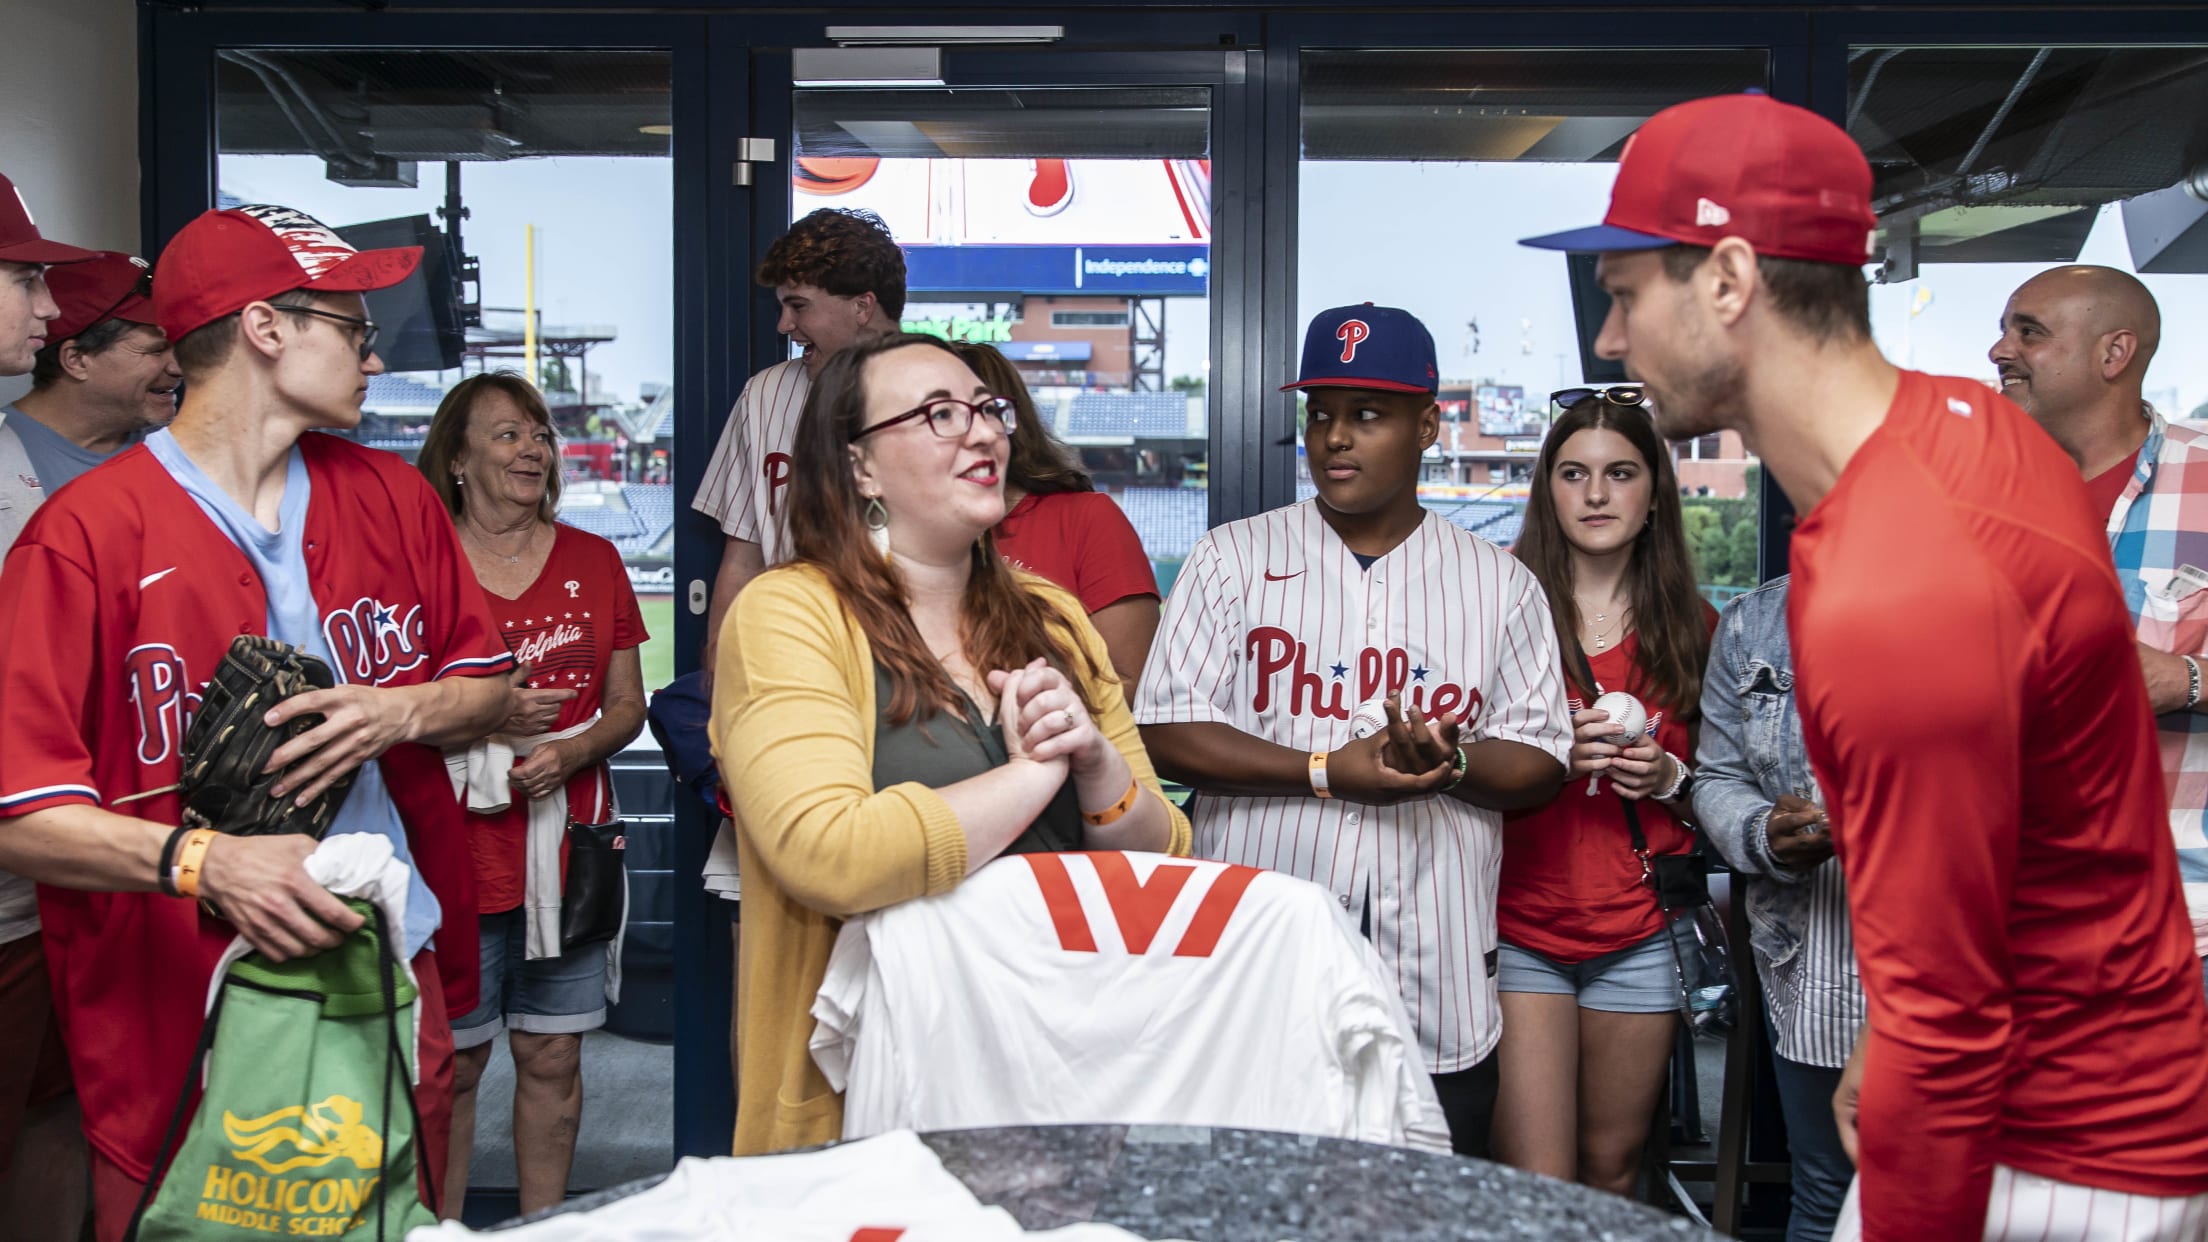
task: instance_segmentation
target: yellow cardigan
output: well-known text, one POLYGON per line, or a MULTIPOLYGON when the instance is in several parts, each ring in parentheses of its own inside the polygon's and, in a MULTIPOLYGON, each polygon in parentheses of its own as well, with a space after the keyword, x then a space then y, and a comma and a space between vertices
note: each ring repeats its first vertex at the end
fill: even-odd
MULTIPOLYGON (((868 641, 820 571, 807 566, 785 566, 756 578, 741 593, 720 642, 709 733, 735 815, 743 886, 736 1012, 740 1084, 733 1152, 753 1155, 840 1139, 843 1099, 830 1089, 809 1055, 810 1011, 842 919, 955 887, 967 874, 966 836, 949 806, 933 789, 914 781, 876 791, 871 778, 876 713, 874 666, 868 641)), ((1085 687, 1100 710, 1096 723, 1153 795, 1164 799, 1117 680, 1085 687)), ((1099 669, 1110 669, 1105 646, 1073 596, 1041 578, 1022 578, 1066 616, 1099 669)), ((1191 846, 1188 820, 1170 802, 1170 853, 1185 855, 1191 846)))

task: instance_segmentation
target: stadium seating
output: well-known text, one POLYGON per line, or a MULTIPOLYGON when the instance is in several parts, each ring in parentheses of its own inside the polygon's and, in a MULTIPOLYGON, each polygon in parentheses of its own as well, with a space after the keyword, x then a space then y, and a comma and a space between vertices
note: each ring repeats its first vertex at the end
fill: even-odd
POLYGON ((1125 393, 1083 393, 1073 397, 1065 433, 1073 439, 1138 438, 1180 439, 1189 437, 1189 398, 1183 393, 1133 392, 1125 393))

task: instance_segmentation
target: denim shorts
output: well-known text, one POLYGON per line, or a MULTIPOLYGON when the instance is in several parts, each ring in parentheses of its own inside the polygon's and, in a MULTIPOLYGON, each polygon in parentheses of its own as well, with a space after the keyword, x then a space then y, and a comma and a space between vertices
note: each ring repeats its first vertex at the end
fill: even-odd
POLYGON ((1580 1008, 1618 1013, 1670 1013, 1680 1010, 1681 984, 1672 944, 1667 939, 1680 925, 1675 921, 1671 927, 1631 946, 1576 964, 1560 963, 1525 948, 1505 942, 1499 945, 1498 989, 1502 992, 1576 995, 1580 1008))
POLYGON ((480 1003, 474 1011, 452 1023, 454 1048, 465 1049, 489 1043, 501 1029, 543 1034, 572 1034, 596 1029, 606 1022, 607 944, 588 944, 556 958, 525 960, 526 924, 524 910, 479 916, 480 1003))

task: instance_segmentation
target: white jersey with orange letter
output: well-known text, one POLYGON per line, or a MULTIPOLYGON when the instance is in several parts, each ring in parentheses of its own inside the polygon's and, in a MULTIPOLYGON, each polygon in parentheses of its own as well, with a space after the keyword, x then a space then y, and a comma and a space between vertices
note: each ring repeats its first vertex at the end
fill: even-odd
MULTIPOLYGON (((1310 500, 1213 529, 1191 550, 1168 600, 1132 710, 1139 724, 1219 723, 1300 752, 1332 751, 1352 741, 1351 717, 1360 705, 1395 694, 1427 716, 1456 713, 1464 744, 1497 738, 1522 743, 1569 763, 1571 733, 1550 609, 1533 573, 1506 552, 1430 513, 1409 537, 1365 569, 1310 500)), ((1190 810, 1197 856, 1285 872, 1325 886, 1341 908, 1369 923, 1369 935, 1416 1026, 1429 1071, 1449 1074, 1475 1065, 1495 1049, 1500 1029, 1494 972, 1502 816, 1443 794, 1384 808, 1313 797, 1242 797, 1199 793, 1190 810)))
POLYGON ((801 360, 794 359, 764 369, 749 380, 729 416, 692 508, 713 518, 728 537, 758 543, 769 569, 789 557, 788 537, 782 503, 791 476, 792 450, 800 417, 812 384, 801 360))
POLYGON ((863 915, 844 924, 814 1007, 813 1055, 830 1084, 844 1092, 846 1139, 906 1128, 926 1131, 1023 1124, 1178 1124, 1265 1129, 1448 1151, 1448 1131, 1402 1006, 1373 953, 1325 892, 1290 877, 1243 867, 1142 853, 1021 854, 991 862, 951 892, 863 915))

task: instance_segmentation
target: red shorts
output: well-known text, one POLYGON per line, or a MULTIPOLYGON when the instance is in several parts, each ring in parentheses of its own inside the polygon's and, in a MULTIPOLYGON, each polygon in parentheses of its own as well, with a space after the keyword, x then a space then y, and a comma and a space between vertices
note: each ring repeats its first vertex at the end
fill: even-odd
POLYGON ((53 1009, 41 936, 36 932, 0 945, 0 1178, 5 1176, 11 1164, 14 1149, 28 1110, 68 1095, 73 1089, 66 1053, 53 1009))
MULTIPOLYGON (((434 1180, 444 1178, 451 1129, 453 1098, 453 1051, 450 1026, 434 954, 425 950, 412 963, 419 983, 420 1043, 420 1074, 415 1096, 422 1123, 420 1139, 425 1165, 434 1180)), ((146 1187, 94 1148, 92 1152, 92 1179, 96 1242, 122 1242, 146 1187)), ((419 1186, 424 1201, 434 1211, 441 1207, 442 1184, 433 1188, 426 1180, 419 1186)))

